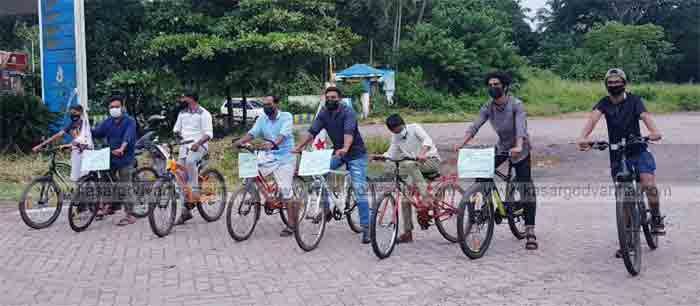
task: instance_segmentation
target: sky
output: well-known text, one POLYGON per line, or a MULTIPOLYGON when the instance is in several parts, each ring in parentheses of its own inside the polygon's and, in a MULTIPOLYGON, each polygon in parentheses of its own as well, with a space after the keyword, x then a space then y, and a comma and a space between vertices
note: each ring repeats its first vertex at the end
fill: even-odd
MULTIPOLYGON (((522 6, 530 9, 530 11, 528 14, 529 17, 534 17, 539 9, 545 7, 546 0, 521 0, 521 2, 522 6)), ((534 28, 534 26, 531 22, 531 26, 533 26, 534 28)))

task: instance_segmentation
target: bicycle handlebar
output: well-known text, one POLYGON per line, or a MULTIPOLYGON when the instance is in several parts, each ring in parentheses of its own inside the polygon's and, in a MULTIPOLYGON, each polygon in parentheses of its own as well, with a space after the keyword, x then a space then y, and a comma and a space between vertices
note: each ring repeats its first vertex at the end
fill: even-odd
POLYGON ((602 151, 608 149, 614 151, 623 149, 628 146, 643 144, 647 144, 651 142, 651 139, 648 137, 636 137, 628 141, 625 139, 617 143, 610 143, 606 141, 591 141, 587 143, 591 148, 602 151))

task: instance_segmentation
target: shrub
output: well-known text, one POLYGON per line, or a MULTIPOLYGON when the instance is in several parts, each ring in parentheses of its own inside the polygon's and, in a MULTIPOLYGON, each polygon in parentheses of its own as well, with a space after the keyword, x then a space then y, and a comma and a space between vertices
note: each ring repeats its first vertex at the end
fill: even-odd
POLYGON ((58 119, 61 114, 51 113, 41 100, 37 96, 21 95, 0 95, 0 149, 3 151, 16 151, 28 152, 32 146, 38 143, 42 137, 47 135, 50 124, 58 119))

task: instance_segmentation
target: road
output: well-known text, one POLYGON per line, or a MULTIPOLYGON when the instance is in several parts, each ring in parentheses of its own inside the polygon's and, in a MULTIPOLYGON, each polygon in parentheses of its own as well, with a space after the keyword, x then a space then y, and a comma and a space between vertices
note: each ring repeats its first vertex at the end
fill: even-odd
MULTIPOLYGON (((250 240, 237 244, 228 236, 224 220, 208 224, 198 216, 189 224, 178 228, 167 238, 158 239, 151 232, 145 219, 126 227, 115 227, 113 218, 94 224, 85 232, 77 234, 68 229, 65 213, 51 228, 39 231, 28 229, 21 221, 14 206, 3 205, 0 212, 0 305, 389 305, 700 305, 700 198, 700 113, 659 116, 657 122, 664 134, 663 143, 652 147, 658 164, 658 181, 662 191, 663 210, 667 215, 668 235, 661 239, 661 247, 653 252, 644 247, 643 272, 637 277, 629 277, 621 260, 612 257, 617 244, 613 199, 598 190, 610 185, 607 152, 578 153, 571 144, 583 124, 583 119, 531 119, 528 126, 533 140, 536 169, 532 170, 536 183, 543 191, 539 197, 537 234, 541 249, 535 251, 525 251, 523 242, 515 240, 505 226, 498 226, 492 246, 484 258, 473 261, 466 258, 457 245, 447 243, 434 228, 417 232, 415 243, 399 245, 391 257, 381 261, 342 223, 331 224, 319 248, 311 253, 300 251, 293 239, 278 237, 281 224, 277 216, 264 216, 250 240)), ((453 159, 446 150, 463 135, 466 124, 424 125, 440 147, 445 159, 453 159)), ((476 139, 481 143, 493 143, 496 136, 486 124, 476 139)), ((362 127, 364 135, 388 135, 383 126, 362 127)), ((605 131, 602 125, 595 133, 603 138, 605 131)))

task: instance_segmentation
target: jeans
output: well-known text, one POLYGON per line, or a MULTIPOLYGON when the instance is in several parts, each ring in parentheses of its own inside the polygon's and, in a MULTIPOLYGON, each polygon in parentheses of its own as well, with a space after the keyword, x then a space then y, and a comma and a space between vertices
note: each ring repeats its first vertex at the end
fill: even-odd
MULTIPOLYGON (((334 158, 332 159, 330 168, 334 170, 340 168, 344 163, 349 172, 354 190, 355 190, 358 203, 358 207, 361 226, 367 226, 369 223, 370 215, 367 192, 367 176, 368 156, 364 155, 355 159, 344 159, 334 158)), ((325 196, 324 206, 327 207, 330 200, 329 196, 325 196)))

